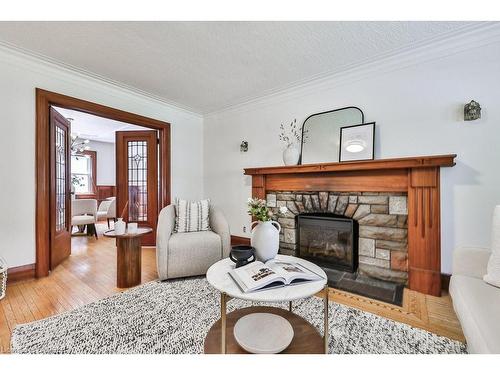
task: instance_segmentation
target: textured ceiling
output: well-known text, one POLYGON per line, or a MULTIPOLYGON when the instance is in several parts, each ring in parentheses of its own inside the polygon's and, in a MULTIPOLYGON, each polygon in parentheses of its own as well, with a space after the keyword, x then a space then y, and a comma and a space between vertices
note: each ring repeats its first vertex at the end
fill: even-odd
POLYGON ((325 74, 339 72, 351 66, 403 48, 410 48, 415 45, 471 25, 464 22, 0 22, 0 40, 153 94, 201 113, 208 113, 325 74))

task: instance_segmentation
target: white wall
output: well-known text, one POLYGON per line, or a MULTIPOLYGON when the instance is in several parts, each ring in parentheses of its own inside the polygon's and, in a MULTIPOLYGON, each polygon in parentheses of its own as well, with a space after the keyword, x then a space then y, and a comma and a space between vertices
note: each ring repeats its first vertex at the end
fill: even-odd
POLYGON ((205 194, 222 207, 230 222, 232 234, 246 236, 241 229, 251 223, 246 211, 245 201, 251 194, 251 177, 243 175, 243 168, 248 167, 282 165, 282 147, 278 139, 279 125, 295 119, 301 123, 310 114, 354 104, 364 110, 366 121, 376 121, 376 141, 375 158, 458 153, 457 164, 454 168, 444 168, 441 175, 442 215, 442 272, 451 272, 451 254, 455 245, 489 245, 490 219, 494 205, 500 203, 500 41, 458 53, 447 51, 447 57, 442 56, 445 47, 437 48, 434 59, 408 56, 400 61, 393 61, 329 79, 205 117, 205 194), (483 109, 483 119, 472 122, 463 122, 463 105, 472 99, 478 101, 483 109), (243 139, 249 141, 249 151, 241 154, 238 146, 243 139))
POLYGON ((10 267, 34 263, 35 259, 35 91, 36 87, 87 100, 172 123, 171 124, 172 184, 172 197, 179 196, 195 199, 203 197, 203 120, 201 116, 74 72, 42 62, 31 57, 0 47, 0 128, 1 132, 0 143, 0 224, 0 256, 5 257, 10 267))
POLYGON ((116 166, 115 145, 114 143, 95 141, 91 140, 89 143, 90 149, 97 152, 97 170, 96 185, 115 185, 116 174, 115 171, 116 166))

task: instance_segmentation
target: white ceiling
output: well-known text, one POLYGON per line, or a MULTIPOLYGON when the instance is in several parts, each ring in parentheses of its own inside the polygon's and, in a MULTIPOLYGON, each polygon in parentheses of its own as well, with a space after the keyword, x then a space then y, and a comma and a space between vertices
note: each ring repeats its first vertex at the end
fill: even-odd
POLYGON ((146 128, 139 126, 121 122, 81 112, 57 107, 53 107, 66 118, 72 118, 71 125, 71 133, 79 135, 81 138, 96 141, 114 143, 115 141, 115 132, 118 131, 145 130, 151 130, 146 128))
POLYGON ((323 75, 342 71, 354 65, 376 59, 383 55, 405 49, 474 25, 466 22, 0 22, 0 40, 155 95, 200 113, 208 113, 323 75))

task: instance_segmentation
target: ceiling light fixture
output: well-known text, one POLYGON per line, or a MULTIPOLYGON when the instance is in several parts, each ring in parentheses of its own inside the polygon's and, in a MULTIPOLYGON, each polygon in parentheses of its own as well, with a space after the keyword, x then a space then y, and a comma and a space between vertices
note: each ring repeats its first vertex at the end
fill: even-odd
POLYGON ((70 149, 71 147, 71 153, 74 155, 80 154, 86 150, 90 150, 90 146, 86 145, 90 142, 88 139, 84 139, 80 138, 77 134, 72 134, 71 137, 71 144, 70 149))
MULTIPOLYGON (((71 136, 71 142, 70 146, 71 154, 73 155, 77 155, 82 153, 87 150, 90 150, 90 146, 87 145, 90 141, 89 139, 85 139, 80 137, 78 133, 72 133, 71 136)), ((67 120, 71 123, 75 120, 72 118, 67 118, 67 120)))

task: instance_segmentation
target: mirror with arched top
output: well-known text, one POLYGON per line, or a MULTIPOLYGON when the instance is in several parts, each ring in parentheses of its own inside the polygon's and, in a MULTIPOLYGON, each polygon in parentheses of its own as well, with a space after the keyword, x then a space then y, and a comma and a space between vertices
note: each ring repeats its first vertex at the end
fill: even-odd
POLYGON ((339 162, 340 140, 340 128, 347 126, 360 124, 364 123, 364 115, 361 109, 357 107, 351 106, 314 114, 310 116, 304 121, 302 129, 303 139, 301 151, 301 158, 299 164, 309 164, 335 162, 339 162), (307 133, 307 137, 303 136, 307 133))

